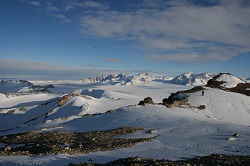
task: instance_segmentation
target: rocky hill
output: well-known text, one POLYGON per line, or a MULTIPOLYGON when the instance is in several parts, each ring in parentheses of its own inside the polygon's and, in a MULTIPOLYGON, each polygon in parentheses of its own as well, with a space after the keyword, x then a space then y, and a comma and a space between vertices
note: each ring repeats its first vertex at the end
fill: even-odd
POLYGON ((239 93, 244 94, 248 96, 250 96, 250 83, 247 83, 247 81, 241 78, 235 76, 229 73, 221 73, 213 77, 213 79, 209 80, 207 84, 208 87, 221 89, 224 90, 239 93))

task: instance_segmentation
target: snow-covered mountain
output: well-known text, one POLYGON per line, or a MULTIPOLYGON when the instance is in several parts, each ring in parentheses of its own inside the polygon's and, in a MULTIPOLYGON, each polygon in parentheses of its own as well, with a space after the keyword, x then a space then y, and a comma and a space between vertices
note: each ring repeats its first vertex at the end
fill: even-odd
POLYGON ((198 85, 206 85, 209 80, 213 78, 214 75, 209 73, 194 73, 188 72, 190 73, 187 73, 177 76, 170 81, 170 83, 174 84, 185 85, 189 84, 190 86, 191 84, 198 85))
POLYGON ((117 75, 113 74, 109 74, 108 76, 104 77, 103 74, 100 78, 100 76, 96 76, 95 78, 91 78, 81 79, 80 81, 87 83, 105 82, 118 82, 125 81, 129 78, 128 77, 126 74, 122 73, 121 73, 117 75))
MULTIPOLYGON (((158 78, 156 75, 148 73, 139 73, 138 75, 132 76, 127 76, 126 74, 120 73, 122 74, 114 75, 116 74, 111 74, 105 77, 101 76, 103 77, 90 78, 86 79, 81 79, 82 82, 94 82, 92 83, 98 82, 109 83, 115 85, 125 85, 144 84, 149 83, 158 78)), ((166 77, 159 77, 159 79, 162 78, 162 79, 166 79, 166 77)))
POLYGON ((218 75, 213 78, 214 81, 220 82, 223 84, 219 85, 224 88, 232 88, 236 87, 239 83, 246 83, 246 81, 244 79, 240 78, 228 73, 222 73, 218 75))
POLYGON ((193 73, 189 72, 191 73, 187 73, 174 77, 174 78, 166 76, 161 76, 153 74, 147 73, 140 73, 137 75, 133 76, 129 76, 125 74, 119 74, 117 75, 111 74, 105 77, 100 77, 84 79, 80 80, 83 82, 92 83, 98 82, 109 83, 115 85, 127 85, 146 84, 150 83, 153 81, 176 84, 181 85, 193 84, 196 85, 203 85, 207 84, 208 80, 210 80, 215 75, 208 73, 193 73))
POLYGON ((209 80, 206 86, 213 88, 216 88, 228 91, 239 93, 249 96, 250 96, 250 90, 249 92, 250 87, 250 83, 243 79, 233 75, 229 73, 221 73, 213 77, 213 79, 209 80))
POLYGON ((187 73, 174 77, 174 78, 166 76, 161 76, 153 74, 147 73, 140 73, 137 75, 133 76, 129 76, 125 74, 119 74, 117 75, 111 74, 105 77, 99 77, 93 78, 81 79, 82 82, 93 83, 98 82, 102 82, 119 85, 130 85, 143 84, 147 84, 153 81, 176 84, 183 85, 191 84, 198 85, 203 85, 207 84, 207 81, 211 79, 214 75, 209 73, 193 73, 189 72, 191 73, 187 73))
POLYGON ((34 85, 30 82, 26 80, 2 80, 0 83, 0 92, 7 93, 24 93, 41 92, 49 92, 48 88, 54 88, 54 86, 52 85, 44 85, 42 86, 38 85, 34 85))
POLYGON ((148 73, 139 73, 139 74, 135 76, 129 77, 129 81, 125 84, 143 84, 152 82, 152 81, 157 79, 156 75, 148 73))

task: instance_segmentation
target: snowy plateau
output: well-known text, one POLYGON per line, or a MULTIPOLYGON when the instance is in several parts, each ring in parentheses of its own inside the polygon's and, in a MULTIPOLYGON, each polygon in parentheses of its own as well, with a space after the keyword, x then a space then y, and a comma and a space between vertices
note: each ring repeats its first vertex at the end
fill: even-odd
MULTIPOLYGON (((144 158, 159 159, 167 159, 173 161, 200 156, 207 156, 213 154, 218 154, 250 156, 250 111, 249 82, 227 73, 220 74, 216 76, 208 73, 187 73, 173 78, 144 73, 133 76, 128 76, 124 74, 104 76, 93 78, 82 79, 78 81, 47 81, 1 80, 0 85, 0 141, 0 154, 11 154, 0 156, 0 165, 6 166, 13 165, 67 165, 71 163, 77 163, 91 161, 98 163, 103 163, 122 158, 137 156, 144 158), (67 153, 32 155, 15 155, 19 149, 25 146, 26 150, 34 144, 17 143, 9 143, 6 139, 14 137, 14 140, 22 137, 16 134, 33 132, 37 133, 58 132, 74 132, 79 133, 84 132, 103 131, 117 129, 122 127, 135 127, 143 129, 132 133, 119 136, 119 138, 130 139, 139 139, 143 138, 152 140, 137 143, 132 146, 105 151, 101 150, 85 153, 71 154, 67 153), (163 104, 163 100, 176 93, 178 100, 185 100, 186 106, 176 105, 169 107, 163 104), (137 105, 145 97, 151 97, 154 104, 137 105), (205 107, 200 109, 200 105, 205 107)), ((73 148, 70 143, 65 142, 60 146, 67 150, 73 148)), ((29 149, 24 152, 29 154, 29 149)))

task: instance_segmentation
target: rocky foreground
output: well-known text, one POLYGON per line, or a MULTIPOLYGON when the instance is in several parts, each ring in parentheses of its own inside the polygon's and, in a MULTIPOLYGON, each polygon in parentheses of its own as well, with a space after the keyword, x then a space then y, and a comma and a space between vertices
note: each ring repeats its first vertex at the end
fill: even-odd
POLYGON ((127 158, 109 162, 104 164, 92 163, 92 161, 88 161, 87 163, 85 163, 74 164, 72 163, 67 166, 118 166, 202 166, 206 165, 211 166, 219 166, 217 165, 224 166, 222 165, 231 166, 246 166, 250 165, 250 156, 236 156, 218 155, 214 155, 213 153, 213 155, 201 157, 197 157, 193 159, 190 159, 178 161, 158 160, 149 159, 145 159, 138 157, 127 158))
POLYGON ((79 154, 84 154, 92 152, 101 151, 108 151, 121 148, 127 148, 141 142, 146 142, 150 141, 156 137, 135 139, 135 138, 126 138, 118 137, 123 135, 133 133, 140 130, 143 130, 143 128, 127 127, 118 128, 118 129, 102 131, 86 132, 81 133, 69 132, 46 132, 40 133, 33 131, 3 136, 0 137, 0 143, 5 144, 5 147, 0 148, 0 156, 21 155, 33 156, 37 155, 56 154, 68 154, 72 155, 79 154))

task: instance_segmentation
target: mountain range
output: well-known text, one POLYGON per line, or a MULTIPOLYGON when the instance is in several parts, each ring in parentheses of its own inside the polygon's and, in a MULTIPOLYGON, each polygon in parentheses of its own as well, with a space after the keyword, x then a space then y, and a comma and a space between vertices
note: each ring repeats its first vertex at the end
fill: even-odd
POLYGON ((144 73, 139 73, 138 75, 130 76, 123 74, 122 73, 117 75, 111 74, 105 77, 104 76, 100 77, 81 79, 82 82, 91 83, 101 82, 119 85, 123 85, 142 84, 146 84, 150 83, 154 81, 169 83, 183 85, 191 84, 198 85, 203 85, 207 84, 207 81, 213 78, 214 75, 209 73, 193 73, 189 72, 189 73, 182 74, 173 78, 173 77, 154 75, 156 74, 144 73))

